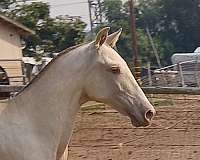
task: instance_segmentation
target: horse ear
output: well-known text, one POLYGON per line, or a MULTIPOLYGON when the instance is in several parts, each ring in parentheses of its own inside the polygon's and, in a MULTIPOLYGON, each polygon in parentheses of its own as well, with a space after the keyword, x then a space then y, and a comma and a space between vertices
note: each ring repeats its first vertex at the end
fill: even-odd
POLYGON ((98 33, 96 37, 95 44, 96 48, 98 49, 106 42, 108 35, 108 33, 110 29, 110 27, 106 27, 102 29, 98 32, 98 33))
POLYGON ((122 29, 121 27, 118 31, 113 33, 107 37, 106 43, 113 48, 114 47, 115 47, 120 35, 121 35, 122 29))

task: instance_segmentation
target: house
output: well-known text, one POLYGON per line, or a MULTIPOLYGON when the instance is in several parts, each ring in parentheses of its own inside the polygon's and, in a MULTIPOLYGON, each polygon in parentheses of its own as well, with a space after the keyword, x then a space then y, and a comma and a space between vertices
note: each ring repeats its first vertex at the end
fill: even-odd
POLYGON ((22 39, 27 36, 35 34, 32 30, 17 22, 1 14, 0 15, 0 67, 2 67, 5 71, 10 80, 10 84, 15 84, 15 85, 24 83, 23 82, 24 77, 23 75, 22 56, 22 39))

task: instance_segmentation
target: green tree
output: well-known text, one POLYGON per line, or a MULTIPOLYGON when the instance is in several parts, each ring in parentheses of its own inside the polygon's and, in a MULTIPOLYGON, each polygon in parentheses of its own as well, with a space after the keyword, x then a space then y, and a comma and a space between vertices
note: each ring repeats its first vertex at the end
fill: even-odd
MULTIPOLYGON (((145 32, 147 27, 150 31, 151 35, 160 55, 161 61, 163 65, 169 64, 171 55, 175 52, 192 52, 196 47, 200 46, 199 36, 200 34, 200 0, 138 0, 136 7, 136 21, 139 44, 139 49, 143 64, 145 63, 145 59, 150 59, 154 65, 156 63, 149 40, 145 32)), ((107 20, 107 24, 112 26, 116 30, 120 25, 125 31, 123 34, 120 42, 119 43, 119 51, 122 53, 126 53, 122 55, 127 58, 131 58, 130 34, 129 11, 128 3, 123 4, 120 0, 105 0, 103 10, 107 20)))
MULTIPOLYGON (((116 31, 120 27, 124 28, 118 44, 118 49, 121 55, 125 58, 127 62, 131 62, 132 60, 131 32, 130 26, 129 9, 128 3, 123 4, 121 0, 105 0, 104 3, 103 11, 105 15, 107 21, 107 25, 111 26, 111 32, 116 31)), ((139 27, 137 26, 138 27, 137 32, 138 38, 139 50, 141 57, 141 59, 144 66, 149 60, 153 63, 151 64, 157 65, 157 62, 153 52, 152 47, 149 41, 149 39, 145 31, 145 28, 139 27)), ((160 55, 160 59, 164 58, 164 50, 161 43, 161 39, 157 36, 156 35, 153 39, 160 55)))
POLYGON ((169 41, 174 46, 172 51, 181 52, 192 52, 196 47, 200 46, 199 36, 200 34, 200 26, 199 28, 200 22, 200 1, 198 0, 143 0, 139 0, 138 13, 140 13, 138 17, 139 17, 139 24, 144 27, 145 26, 149 27, 153 35, 159 35, 163 41, 169 44, 169 41))
POLYGON ((4 11, 6 14, 20 22, 26 26, 32 29, 36 32, 36 34, 26 39, 26 47, 24 50, 24 55, 39 57, 43 55, 38 55, 35 51, 37 46, 44 50, 44 53, 49 54, 56 53, 54 52, 59 52, 64 49, 70 46, 72 46, 78 43, 81 43, 84 39, 85 34, 84 31, 86 24, 78 18, 74 19, 74 21, 69 21, 68 19, 52 18, 50 17, 49 12, 50 14, 49 7, 50 7, 47 3, 41 2, 26 3, 26 0, 23 1, 25 2, 21 3, 16 3, 11 5, 15 5, 14 9, 11 9, 4 11))
POLYGON ((4 12, 7 8, 8 10, 11 5, 16 3, 16 0, 1 0, 0 3, 0 12, 4 12))

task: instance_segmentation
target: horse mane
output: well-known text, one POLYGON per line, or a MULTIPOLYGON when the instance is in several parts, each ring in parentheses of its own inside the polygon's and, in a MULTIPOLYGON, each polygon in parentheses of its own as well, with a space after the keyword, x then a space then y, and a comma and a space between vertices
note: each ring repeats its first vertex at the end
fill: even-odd
POLYGON ((67 54, 73 50, 79 47, 84 45, 85 44, 87 43, 83 43, 81 44, 80 44, 67 48, 60 52, 59 53, 59 54, 48 63, 35 77, 24 87, 18 92, 13 96, 15 97, 20 94, 27 88, 31 86, 36 80, 40 79, 40 78, 49 68, 53 63, 55 63, 56 60, 63 55, 67 54))

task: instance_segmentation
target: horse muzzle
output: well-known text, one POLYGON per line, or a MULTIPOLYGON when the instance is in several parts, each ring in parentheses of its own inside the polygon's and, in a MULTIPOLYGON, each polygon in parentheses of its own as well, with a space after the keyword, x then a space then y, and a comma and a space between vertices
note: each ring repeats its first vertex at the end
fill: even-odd
POLYGON ((133 116, 135 115, 130 116, 131 120, 133 126, 138 127, 145 127, 150 125, 151 124, 151 120, 152 120, 155 114, 155 110, 153 109, 151 110, 149 110, 142 115, 139 115, 135 116, 137 115, 133 116))

